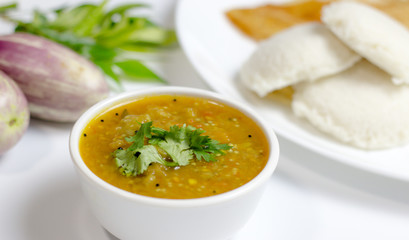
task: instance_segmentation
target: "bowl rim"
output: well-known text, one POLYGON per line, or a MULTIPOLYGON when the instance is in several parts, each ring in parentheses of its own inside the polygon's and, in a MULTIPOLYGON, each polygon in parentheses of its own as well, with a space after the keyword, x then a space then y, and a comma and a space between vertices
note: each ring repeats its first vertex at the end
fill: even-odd
POLYGON ((279 155, 279 144, 276 136, 271 127, 254 111, 246 105, 218 93, 207 90, 188 87, 170 86, 153 87, 125 92, 114 96, 109 97, 97 103, 84 112, 75 123, 70 133, 69 140, 69 149, 72 161, 78 172, 99 187, 116 195, 129 200, 153 206, 174 207, 193 207, 217 204, 237 198, 248 193, 257 188, 269 179, 277 167, 279 155), (171 199, 151 197, 129 192, 114 186, 103 180, 93 173, 82 160, 80 155, 78 146, 80 137, 83 129, 92 119, 103 111, 116 105, 136 98, 156 95, 175 95, 199 97, 217 101, 237 109, 253 120, 262 130, 267 138, 270 152, 268 160, 262 171, 254 178, 245 184, 237 188, 224 193, 206 197, 187 199, 171 199))

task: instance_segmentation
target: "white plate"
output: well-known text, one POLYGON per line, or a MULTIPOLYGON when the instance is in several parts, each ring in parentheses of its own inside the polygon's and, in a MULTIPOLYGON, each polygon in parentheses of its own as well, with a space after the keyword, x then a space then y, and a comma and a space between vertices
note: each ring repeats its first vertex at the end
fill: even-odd
POLYGON ((252 7, 267 4, 266 0, 209 0, 205 1, 197 0, 180 0, 176 15, 176 25, 179 39, 183 49, 195 68, 207 83, 216 91, 229 96, 253 107, 270 122, 274 130, 280 135, 311 150, 326 156, 332 160, 336 160, 355 167, 378 174, 402 180, 409 181, 409 146, 401 147, 388 150, 374 151, 365 151, 345 145, 323 134, 312 127, 305 121, 295 118, 291 112, 290 108, 276 103, 270 99, 261 99, 251 92, 243 88, 237 82, 237 72, 241 65, 256 48, 256 42, 245 36, 229 22, 225 15, 226 11, 233 8, 252 7))

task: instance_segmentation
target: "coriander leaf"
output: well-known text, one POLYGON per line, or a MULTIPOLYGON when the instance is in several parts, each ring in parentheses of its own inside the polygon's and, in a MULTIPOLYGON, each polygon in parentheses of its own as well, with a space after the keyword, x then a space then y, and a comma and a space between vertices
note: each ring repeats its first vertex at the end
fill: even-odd
POLYGON ((168 137, 169 137, 181 142, 187 145, 189 145, 189 143, 187 141, 187 129, 185 125, 182 127, 180 127, 176 125, 172 126, 171 126, 167 135, 165 136, 168 137))
POLYGON ((215 159, 208 153, 203 150, 194 149, 196 150, 192 150, 196 158, 196 159, 200 160, 202 159, 206 161, 207 162, 215 161, 215 159))
POLYGON ((148 167, 150 163, 154 163, 155 162, 160 163, 164 165, 166 165, 166 164, 165 160, 161 157, 155 147, 151 145, 145 145, 139 150, 140 154, 137 160, 137 170, 136 174, 142 174, 148 167))
POLYGON ((136 174, 136 157, 135 157, 133 152, 122 149, 119 149, 114 152, 115 160, 115 162, 121 173, 122 174, 126 176, 131 176, 135 174, 136 174))
POLYGON ((152 129, 152 133, 156 134, 152 137, 156 137, 164 139, 168 131, 165 130, 157 127, 152 126, 151 131, 152 129))
POLYGON ((196 158, 199 160, 203 159, 208 162, 212 161, 216 161, 215 156, 215 155, 219 154, 222 155, 226 154, 221 150, 227 150, 231 148, 232 147, 226 144, 219 144, 219 142, 210 138, 209 136, 201 136, 201 134, 205 131, 201 130, 196 130, 191 133, 190 139, 191 141, 190 146, 196 158))
POLYGON ((134 136, 125 138, 127 142, 133 142, 133 144, 127 149, 133 150, 141 148, 144 146, 145 137, 150 138, 152 137, 151 132, 151 130, 152 122, 148 122, 141 124, 141 126, 134 136))
POLYGON ((148 167, 150 163, 155 162, 168 166, 183 166, 188 165, 195 155, 197 160, 216 161, 215 156, 224 154, 223 150, 227 150, 232 147, 225 144, 221 144, 217 141, 212 139, 208 136, 201 136, 205 131, 201 129, 197 129, 191 126, 184 125, 180 127, 176 125, 170 127, 169 131, 156 127, 152 127, 152 122, 142 123, 140 128, 133 136, 125 138, 127 142, 132 142, 131 146, 125 150, 121 149, 114 151, 115 161, 122 174, 129 176, 135 176, 144 172, 148 167), (171 161, 167 161, 161 154, 170 156, 171 161), (144 140, 149 139, 148 142, 144 140))
POLYGON ((193 159, 193 155, 192 150, 189 149, 189 145, 185 142, 180 142, 168 135, 164 140, 158 142, 158 146, 165 150, 167 154, 171 157, 173 161, 177 163, 178 165, 183 166, 188 165, 190 160, 193 159))
POLYGON ((139 148, 132 151, 128 149, 126 150, 120 149, 116 150, 115 155, 115 161, 121 173, 126 176, 135 176, 141 174, 146 171, 150 164, 156 162, 165 165, 173 165, 167 163, 159 154, 155 147, 152 145, 145 145, 141 148, 139 148))
POLYGON ((149 141, 150 144, 154 145, 158 145, 160 141, 166 140, 165 139, 167 133, 169 133, 165 130, 157 127, 152 127, 151 130, 154 135, 152 135, 152 137, 149 141))
POLYGON ((164 133, 164 140, 158 141, 157 144, 160 147, 171 157, 174 162, 178 163, 178 165, 183 166, 188 165, 190 160, 193 159, 193 153, 191 149, 190 151, 188 132, 191 131, 191 128, 185 126, 181 127, 175 125, 170 128, 169 132, 164 133))

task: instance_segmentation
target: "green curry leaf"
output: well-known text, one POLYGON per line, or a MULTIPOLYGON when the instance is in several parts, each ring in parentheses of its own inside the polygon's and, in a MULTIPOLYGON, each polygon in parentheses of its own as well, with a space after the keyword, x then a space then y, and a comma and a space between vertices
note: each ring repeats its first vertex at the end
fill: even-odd
POLYGON ((136 60, 126 60, 124 61, 116 62, 115 65, 119 67, 122 71, 124 76, 125 76, 129 79, 134 80, 149 80, 153 81, 164 82, 164 80, 153 72, 142 63, 140 61, 136 60))
MULTIPOLYGON (((166 82, 150 69, 136 57, 132 59, 124 59, 124 56, 132 56, 126 52, 132 51, 145 52, 158 51, 173 45, 177 42, 175 31, 166 29, 155 24, 144 16, 136 16, 135 12, 130 10, 149 7, 144 4, 136 3, 117 5, 111 9, 107 9, 108 0, 103 0, 98 4, 82 4, 75 6, 67 6, 61 7, 53 11, 44 13, 37 10, 33 11, 33 19, 30 21, 19 20, 9 13, 9 10, 17 9, 17 4, 12 4, 0 6, 0 16, 16 25, 15 32, 26 32, 44 37, 66 46, 87 58, 101 68, 104 73, 118 85, 121 85, 121 79, 124 75, 128 80, 166 82)), ((120 87, 116 89, 123 89, 120 87)))
POLYGON ((16 9, 18 5, 16 4, 18 3, 11 3, 7 5, 0 6, 0 13, 6 12, 12 9, 16 9))

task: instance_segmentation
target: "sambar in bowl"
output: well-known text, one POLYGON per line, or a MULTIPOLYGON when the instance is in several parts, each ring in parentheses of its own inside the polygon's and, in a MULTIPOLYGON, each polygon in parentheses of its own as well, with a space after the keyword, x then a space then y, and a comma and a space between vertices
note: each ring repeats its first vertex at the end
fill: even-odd
POLYGON ((225 239, 235 234, 246 223, 257 205, 267 181, 277 165, 279 150, 276 136, 261 118, 249 108, 210 91, 180 87, 162 87, 124 93, 100 102, 83 114, 73 127, 70 138, 70 152, 85 195, 93 212, 104 228, 120 239, 225 239))

